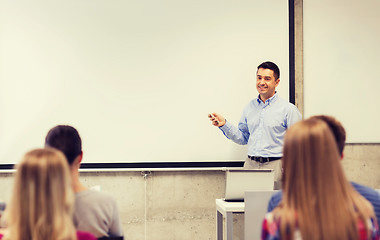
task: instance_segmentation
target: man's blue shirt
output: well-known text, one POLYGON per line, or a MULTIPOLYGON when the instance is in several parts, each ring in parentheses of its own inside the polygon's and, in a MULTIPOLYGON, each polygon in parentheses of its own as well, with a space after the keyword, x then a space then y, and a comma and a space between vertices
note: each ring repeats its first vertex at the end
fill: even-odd
POLYGON ((272 97, 264 102, 258 97, 249 102, 249 104, 245 107, 237 128, 227 121, 225 125, 220 128, 226 137, 238 144, 244 145, 248 144, 248 155, 252 156, 271 157, 282 157, 282 149, 284 136, 287 129, 296 122, 302 119, 301 115, 296 106, 285 100, 280 98, 276 92, 272 97))
MULTIPOLYGON (((374 208, 375 214, 379 222, 380 216, 380 193, 375 190, 369 187, 352 182, 351 181, 352 186, 356 189, 356 191, 369 201, 373 206, 374 208)), ((270 212, 281 202, 282 198, 282 191, 281 191, 274 193, 269 201, 267 211, 270 212)))

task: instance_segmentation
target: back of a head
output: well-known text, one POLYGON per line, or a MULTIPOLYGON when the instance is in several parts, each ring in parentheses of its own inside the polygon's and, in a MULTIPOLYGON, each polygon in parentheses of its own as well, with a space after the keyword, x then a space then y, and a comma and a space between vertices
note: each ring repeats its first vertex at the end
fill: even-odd
POLYGON ((337 144, 340 155, 341 155, 342 157, 346 139, 346 132, 343 126, 340 121, 339 121, 335 118, 331 116, 325 115, 317 115, 310 118, 312 118, 319 119, 323 121, 328 125, 334 136, 337 144))
POLYGON ((72 210, 74 202, 74 194, 72 189, 68 164, 64 156, 60 151, 52 149, 37 149, 26 153, 23 159, 17 167, 13 192, 12 200, 9 205, 8 223, 9 227, 9 238, 18 240, 25 239, 58 239, 58 237, 69 237, 74 236, 75 229, 72 223, 72 210))
POLYGON ((334 136, 326 122, 317 118, 311 118, 298 122, 288 129, 284 139, 283 160, 283 199, 281 205, 276 211, 282 218, 281 225, 281 230, 282 234, 286 235, 289 227, 293 231, 296 226, 295 216, 297 215, 297 222, 303 239, 356 239, 357 235, 357 216, 369 216, 369 203, 357 193, 352 188, 346 178, 342 167, 339 161, 340 157, 334 136))
POLYGON ((45 146, 55 148, 63 152, 67 159, 70 165, 74 162, 75 158, 82 153, 82 146, 81 139, 78 132, 74 127, 66 125, 58 125, 50 130, 47 135, 45 139, 45 146))
POLYGON ((279 68, 275 63, 268 61, 261 63, 257 68, 257 70, 261 68, 265 69, 269 69, 273 71, 274 72, 274 76, 276 80, 279 78, 280 78, 280 72, 279 68))
POLYGON ((313 187, 317 187, 319 184, 323 184, 326 177, 333 177, 326 174, 336 175, 336 172, 342 170, 339 161, 339 156, 334 137, 328 126, 324 121, 315 118, 311 118, 299 122, 293 125, 287 132, 284 139, 283 156, 284 180, 284 185, 288 185, 287 182, 289 182, 289 188, 293 189, 296 183, 301 185, 311 184, 305 188, 313 187), (308 181, 300 183, 299 179, 307 179, 308 181), (323 179, 319 178, 323 175, 325 176, 323 179))

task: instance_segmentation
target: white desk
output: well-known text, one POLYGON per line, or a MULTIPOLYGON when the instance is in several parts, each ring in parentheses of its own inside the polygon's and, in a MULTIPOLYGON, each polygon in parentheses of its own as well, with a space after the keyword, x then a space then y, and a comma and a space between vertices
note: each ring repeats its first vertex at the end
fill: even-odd
POLYGON ((223 217, 225 217, 226 221, 226 234, 227 240, 232 240, 233 238, 233 213, 244 213, 244 210, 245 206, 244 202, 227 202, 222 199, 216 199, 216 219, 217 217, 216 225, 217 223, 216 230, 217 240, 223 240, 223 217))

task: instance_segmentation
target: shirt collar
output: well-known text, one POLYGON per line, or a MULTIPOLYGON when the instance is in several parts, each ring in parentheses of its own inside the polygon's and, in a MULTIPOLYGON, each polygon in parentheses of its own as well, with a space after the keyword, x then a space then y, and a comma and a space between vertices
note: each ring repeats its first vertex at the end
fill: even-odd
POLYGON ((271 98, 267 99, 265 103, 260 99, 260 95, 258 95, 258 97, 256 99, 258 105, 262 104, 269 105, 273 102, 274 102, 278 99, 278 95, 276 91, 275 93, 271 98))

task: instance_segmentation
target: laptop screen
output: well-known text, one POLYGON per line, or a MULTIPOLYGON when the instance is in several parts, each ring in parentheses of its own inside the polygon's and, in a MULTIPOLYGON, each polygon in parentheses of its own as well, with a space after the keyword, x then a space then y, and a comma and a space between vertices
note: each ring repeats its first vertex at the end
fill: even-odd
POLYGON ((244 197, 245 191, 260 190, 273 190, 274 186, 274 171, 271 169, 246 169, 232 170, 226 170, 226 181, 225 196, 224 200, 229 201, 243 201, 244 197))

